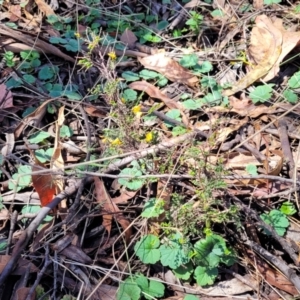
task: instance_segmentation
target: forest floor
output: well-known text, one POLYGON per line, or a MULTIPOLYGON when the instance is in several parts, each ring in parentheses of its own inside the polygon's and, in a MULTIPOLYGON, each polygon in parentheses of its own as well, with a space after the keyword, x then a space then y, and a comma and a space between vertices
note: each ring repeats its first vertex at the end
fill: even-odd
POLYGON ((50 0, 2 1, 0 9, 1 80, 0 87, 0 193, 0 299, 103 299, 131 300, 146 299, 296 299, 300 294, 300 175, 300 103, 297 98, 300 91, 300 5, 299 1, 270 0, 236 1, 232 0, 152 1, 50 0))

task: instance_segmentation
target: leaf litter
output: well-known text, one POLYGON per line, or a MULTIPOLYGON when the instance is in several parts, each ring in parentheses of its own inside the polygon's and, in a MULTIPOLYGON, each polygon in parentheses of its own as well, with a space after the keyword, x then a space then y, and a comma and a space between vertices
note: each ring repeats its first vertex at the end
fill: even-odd
MULTIPOLYGON (((265 1, 252 1, 247 9, 233 2, 229 5, 223 1, 176 3, 144 3, 149 9, 137 2, 128 2, 125 11, 116 9, 116 1, 108 1, 98 6, 93 1, 82 4, 85 13, 80 19, 74 10, 66 17, 65 8, 72 8, 72 3, 33 1, 23 7, 6 3, 1 11, 0 42, 6 51, 1 62, 0 108, 1 136, 0 265, 1 269, 0 282, 12 294, 11 298, 38 299, 65 299, 70 295, 79 299, 127 299, 173 298, 190 299, 240 295, 246 299, 274 299, 298 296, 300 289, 298 277, 299 241, 290 232, 299 225, 298 174, 300 157, 299 110, 298 96, 300 76, 294 66, 298 64, 299 30, 297 23, 298 5, 292 4, 274 13, 265 1)), ((276 1, 270 1, 274 9, 278 8, 276 1)))

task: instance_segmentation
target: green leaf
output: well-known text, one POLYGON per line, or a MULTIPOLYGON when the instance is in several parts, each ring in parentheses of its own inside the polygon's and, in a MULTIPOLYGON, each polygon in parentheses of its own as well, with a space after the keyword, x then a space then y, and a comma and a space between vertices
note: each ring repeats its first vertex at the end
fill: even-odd
POLYGON ((127 103, 128 102, 135 101, 137 98, 137 92, 134 90, 130 89, 126 89, 125 91, 124 89, 123 96, 123 97, 127 103))
POLYGON ((180 62, 180 64, 184 67, 188 68, 196 66, 198 63, 198 56, 195 54, 187 54, 189 55, 184 55, 179 62, 180 62))
POLYGON ((174 273, 177 278, 185 280, 189 280, 190 277, 193 272, 194 268, 192 263, 190 261, 188 264, 180 266, 176 269, 173 270, 174 273))
POLYGON ((157 83, 158 85, 158 86, 162 87, 166 85, 168 83, 168 79, 165 77, 161 75, 160 75, 157 83))
POLYGON ((194 278, 196 279, 198 285, 202 286, 211 285, 213 284, 215 280, 218 275, 218 271, 217 268, 213 267, 214 268, 208 268, 200 266, 198 266, 195 270, 194 274, 194 278))
POLYGON ((142 176, 142 172, 139 170, 135 168, 124 168, 120 173, 120 175, 126 175, 134 177, 135 178, 119 178, 118 181, 120 184, 132 190, 137 190, 141 188, 144 185, 145 181, 144 179, 140 179, 137 177, 142 176))
POLYGON ((217 82, 213 77, 209 76, 205 76, 201 79, 200 83, 201 82, 202 87, 208 87, 210 88, 217 85, 217 82))
POLYGON ((36 150, 35 153, 36 158, 42 163, 44 163, 48 161, 50 161, 54 151, 54 148, 50 148, 45 151, 44 149, 42 149, 36 150))
MULTIPOLYGON (((170 110, 166 113, 166 117, 167 115, 168 117, 178 121, 181 121, 181 115, 180 110, 176 109, 172 109, 170 110)), ((176 125, 170 122, 166 121, 163 123, 165 123, 167 127, 172 127, 176 126, 176 125)))
POLYGON ((212 16, 215 17, 223 17, 224 15, 223 11, 220 9, 215 9, 217 10, 213 10, 211 13, 212 16))
POLYGON ((22 82, 21 79, 17 78, 18 79, 14 79, 13 77, 11 78, 7 81, 6 82, 5 84, 8 89, 21 87, 22 86, 22 82))
POLYGON ((280 210, 281 212, 286 215, 292 215, 296 213, 298 211, 295 208, 294 204, 290 202, 285 202, 281 205, 280 210))
POLYGON ((120 284, 119 289, 116 296, 117 300, 139 300, 141 295, 141 290, 135 282, 129 282, 127 279, 126 281, 120 284))
POLYGON ((26 73, 23 77, 23 78, 25 81, 26 82, 30 84, 31 84, 35 83, 36 79, 34 76, 27 74, 26 73))
MULTIPOLYGON (((281 211, 277 210, 271 210, 269 214, 263 214, 259 217, 267 224, 270 225, 274 228, 278 235, 282 236, 285 234, 286 230, 289 225, 289 222, 287 218, 281 211)), ((267 230, 267 229, 263 227, 264 231, 265 234, 270 235, 272 234, 267 230)))
POLYGON ((187 133, 187 129, 183 127, 179 126, 175 126, 174 128, 173 126, 172 132, 172 136, 179 136, 183 134, 187 133))
POLYGON ((68 43, 64 46, 66 49, 66 50, 74 52, 77 52, 81 50, 81 46, 79 40, 75 39, 70 39, 66 42, 68 43))
POLYGON ((194 295, 186 295, 183 300, 200 300, 200 298, 194 295))
POLYGON ((189 99, 183 102, 182 103, 182 104, 185 109, 194 110, 198 109, 200 108, 202 104, 198 101, 191 99, 189 99))
POLYGON ((48 80, 54 78, 56 74, 57 69, 52 67, 46 66, 45 66, 41 68, 38 73, 38 78, 42 80, 48 80))
POLYGON ((204 103, 210 104, 214 104, 217 105, 221 103, 222 98, 222 94, 220 92, 216 91, 217 92, 209 93, 203 98, 204 103))
POLYGON ((281 3, 281 0, 264 0, 264 4, 267 5, 277 4, 281 3))
POLYGON ((221 258, 225 253, 227 249, 226 244, 223 238, 217 235, 211 235, 206 237, 206 239, 202 239, 199 241, 194 245, 195 253, 195 258, 198 263, 204 266, 211 267, 215 267, 219 265, 221 258))
POLYGON ((188 252, 179 241, 170 241, 166 244, 161 245, 159 249, 161 254, 161 262, 163 266, 168 266, 173 269, 177 269, 180 265, 188 263, 189 259, 188 254, 188 252))
POLYGON ((18 172, 12 175, 12 179, 9 180, 9 189, 13 190, 18 191, 28 186, 31 182, 31 167, 29 166, 21 166, 18 168, 18 172), (25 174, 27 175, 22 175, 25 174))
POLYGON ((169 23, 168 21, 164 20, 162 21, 161 21, 157 24, 157 28, 159 31, 162 30, 166 29, 168 27, 169 23))
POLYGON ((255 88, 249 95, 250 99, 254 102, 252 103, 264 102, 270 99, 272 95, 272 86, 273 88, 274 84, 265 84, 267 85, 262 85, 255 88))
POLYGON ((248 164, 246 167, 246 171, 247 171, 249 175, 255 176, 258 175, 257 168, 258 167, 252 164, 248 164))
POLYGON ((39 143, 43 141, 49 137, 51 136, 50 133, 44 131, 40 131, 35 133, 31 135, 30 135, 29 139, 28 139, 30 143, 34 144, 39 143))
POLYGON ((137 81, 140 79, 139 75, 131 71, 127 71, 123 72, 121 76, 128 82, 137 81))
POLYGON ((140 275, 135 278, 135 281, 143 293, 144 293, 144 297, 147 299, 152 299, 156 297, 159 298, 163 296, 164 294, 165 287, 164 286, 162 283, 154 280, 149 280, 145 277, 146 276, 140 275))
POLYGON ((8 244, 7 240, 4 240, 0 242, 0 251, 2 251, 6 249, 8 244))
POLYGON ((294 104, 298 102, 298 98, 297 94, 296 94, 292 91, 288 89, 289 90, 285 90, 283 93, 284 98, 285 97, 287 101, 294 104))
POLYGON ((146 80, 153 79, 154 79, 160 76, 160 74, 154 71, 149 70, 145 69, 139 72, 140 77, 141 77, 146 80))
POLYGON ((148 263, 153 264, 160 260, 160 252, 158 248, 160 243, 159 239, 155 236, 150 234, 150 235, 143 236, 139 242, 137 242, 134 248, 136 254, 143 263, 148 264, 148 263))
POLYGON ((164 201, 160 199, 155 198, 151 198, 145 203, 143 211, 141 215, 143 217, 148 218, 157 217, 163 213, 164 211, 164 206, 163 208, 164 202, 164 201))
POLYGON ((205 73, 207 73, 213 70, 213 65, 208 61, 204 61, 202 64, 198 65, 198 64, 194 67, 193 72, 194 70, 194 74, 205 73))
POLYGON ((73 100, 79 101, 82 100, 83 97, 78 93, 74 91, 65 91, 60 95, 62 96, 66 96, 68 99, 73 100))
POLYGON ((63 125, 62 126, 60 129, 60 137, 64 138, 67 137, 71 137, 73 135, 73 131, 69 126, 63 125))

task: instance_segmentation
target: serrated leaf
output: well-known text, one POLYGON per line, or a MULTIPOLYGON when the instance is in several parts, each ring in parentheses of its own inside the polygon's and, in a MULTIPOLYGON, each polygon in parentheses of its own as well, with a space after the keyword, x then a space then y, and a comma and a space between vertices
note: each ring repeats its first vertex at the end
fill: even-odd
POLYGON ((181 58, 180 63, 182 66, 188 68, 196 66, 198 63, 198 56, 195 54, 187 54, 189 55, 185 55, 181 58))
POLYGON ((47 80, 51 79, 56 75, 56 71, 55 68, 47 66, 45 66, 41 68, 38 73, 38 78, 42 80, 47 80))
POLYGON ((135 168, 124 168, 120 173, 120 175, 126 175, 131 176, 136 178, 119 178, 118 181, 121 185, 123 185, 129 189, 133 190, 137 190, 141 188, 144 184, 145 180, 144 179, 140 179, 137 177, 142 176, 142 172, 139 170, 135 168))
POLYGON ((296 213, 298 211, 295 208, 294 204, 290 202, 285 202, 281 205, 280 210, 281 212, 286 215, 292 215, 296 213))
POLYGON ((265 84, 267 85, 262 85, 255 88, 249 95, 250 99, 254 102, 253 103, 263 102, 262 103, 270 99, 272 95, 272 87, 275 85, 273 84, 265 84))
POLYGON ((198 101, 196 101, 192 99, 189 99, 183 102, 182 103, 182 104, 185 109, 194 110, 198 109, 203 105, 198 101))
POLYGON ((226 250, 226 244, 223 238, 217 235, 210 235, 212 236, 207 236, 206 239, 202 239, 199 241, 194 245, 195 253, 195 257, 196 261, 202 265, 209 267, 217 267, 220 262, 222 255, 224 255, 226 250))
POLYGON ((177 278, 185 280, 189 280, 190 277, 193 272, 194 268, 192 263, 190 261, 188 264, 180 266, 176 269, 173 270, 174 273, 177 278))
POLYGON ((135 282, 129 282, 127 279, 126 281, 120 284, 119 289, 116 296, 117 296, 117 300, 139 300, 141 295, 141 290, 135 282))
POLYGON ((124 89, 123 95, 122 95, 125 100, 125 101, 129 102, 131 101, 135 101, 137 98, 137 92, 131 89, 126 89, 125 91, 124 89))
MULTIPOLYGON (((263 214, 260 216, 263 221, 267 224, 272 226, 274 228, 278 235, 282 236, 285 234, 286 230, 289 225, 289 222, 287 218, 281 211, 277 210, 271 210, 269 214, 263 214)), ((272 234, 265 228, 263 228, 265 233, 268 235, 272 234)))
POLYGON ((153 79, 154 79, 160 76, 160 74, 154 71, 149 70, 145 69, 139 72, 140 77, 141 77, 146 80, 153 79))
POLYGON ((159 199, 155 198, 151 198, 145 203, 143 211, 141 215, 143 217, 148 218, 157 217, 164 212, 163 203, 163 201, 159 199))
POLYGON ((293 103, 293 104, 298 102, 298 98, 297 94, 292 91, 288 89, 289 90, 285 90, 283 93, 284 98, 285 97, 288 102, 293 103))
POLYGON ((160 243, 159 239, 155 236, 150 234, 140 238, 142 239, 138 242, 137 242, 134 248, 136 254, 140 259, 143 263, 149 263, 153 264, 157 262, 160 258, 160 252, 158 248, 160 243))
POLYGON ((135 278, 135 281, 140 288, 143 293, 144 293, 144 297, 147 299, 153 299, 153 297, 157 297, 159 298, 163 296, 165 288, 163 284, 157 281, 153 280, 148 280, 145 276, 141 275, 140 275, 135 278))
POLYGON ((199 65, 198 64, 194 67, 193 72, 197 74, 200 73, 204 74, 202 73, 207 73, 213 70, 213 65, 208 61, 204 61, 203 63, 199 65))
POLYGON ((161 262, 163 266, 168 266, 173 269, 177 269, 180 265, 188 263, 189 259, 187 251, 183 247, 178 241, 170 241, 166 244, 161 245, 159 249, 161 254, 161 262))
POLYGON ((200 266, 198 266, 195 270, 194 274, 194 278, 196 279, 198 285, 202 286, 211 285, 213 284, 217 276, 218 276, 218 272, 217 268, 208 268, 200 266))

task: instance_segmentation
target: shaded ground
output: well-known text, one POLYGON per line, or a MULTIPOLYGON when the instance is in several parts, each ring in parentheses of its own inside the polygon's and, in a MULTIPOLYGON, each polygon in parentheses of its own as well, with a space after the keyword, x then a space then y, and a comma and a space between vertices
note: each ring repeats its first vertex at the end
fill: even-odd
POLYGON ((300 153, 299 142, 299 110, 298 95, 300 86, 299 57, 300 30, 298 25, 300 4, 276 0, 248 1, 124 1, 45 2, 37 0, 24 3, 3 2, 0 13, 1 73, 0 95, 1 149, 1 204, 0 275, 1 299, 224 299, 294 299, 299 293, 299 192, 298 165, 300 153))

